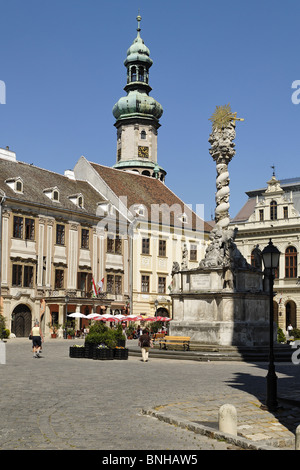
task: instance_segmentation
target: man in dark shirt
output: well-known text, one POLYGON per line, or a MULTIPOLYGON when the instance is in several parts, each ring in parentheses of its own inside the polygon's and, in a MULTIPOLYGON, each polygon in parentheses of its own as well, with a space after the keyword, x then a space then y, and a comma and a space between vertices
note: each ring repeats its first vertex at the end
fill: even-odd
POLYGON ((142 355, 142 361, 144 362, 148 362, 149 350, 149 349, 151 345, 151 341, 149 333, 150 332, 146 329, 145 329, 139 339, 139 346, 141 347, 142 355))

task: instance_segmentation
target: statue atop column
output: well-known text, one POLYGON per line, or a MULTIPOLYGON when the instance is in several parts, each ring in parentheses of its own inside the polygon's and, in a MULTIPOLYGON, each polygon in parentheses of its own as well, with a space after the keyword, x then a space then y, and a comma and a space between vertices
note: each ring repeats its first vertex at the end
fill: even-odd
POLYGON ((209 152, 216 164, 217 175, 216 182, 216 193, 215 198, 216 202, 215 219, 216 224, 211 233, 210 238, 211 242, 207 249, 205 257, 200 264, 201 267, 219 267, 232 265, 234 259, 234 264, 242 262, 236 255, 236 248, 234 241, 236 231, 228 228, 230 223, 229 210, 229 196, 230 192, 229 187, 229 178, 228 165, 235 154, 235 147, 234 140, 236 135, 235 128, 237 120, 242 121, 244 120, 236 117, 236 113, 232 112, 229 104, 225 106, 216 107, 215 112, 210 119, 212 122, 212 131, 209 138, 209 142, 211 145, 209 152))

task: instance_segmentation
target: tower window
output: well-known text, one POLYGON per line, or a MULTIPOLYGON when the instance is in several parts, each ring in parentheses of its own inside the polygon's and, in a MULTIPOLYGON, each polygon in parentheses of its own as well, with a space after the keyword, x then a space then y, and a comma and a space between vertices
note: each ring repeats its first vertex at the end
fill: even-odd
POLYGON ((132 67, 131 72, 131 81, 136 81, 137 77, 136 67, 134 67, 136 66, 132 67))
POLYGON ((139 75, 138 80, 143 82, 144 80, 144 71, 143 67, 139 67, 138 71, 139 75))
POLYGON ((141 139, 146 139, 146 137, 147 135, 145 130, 142 130, 141 133, 141 139))
POLYGON ((288 217, 288 208, 289 207, 285 206, 283 208, 283 214, 285 219, 289 218, 288 217))

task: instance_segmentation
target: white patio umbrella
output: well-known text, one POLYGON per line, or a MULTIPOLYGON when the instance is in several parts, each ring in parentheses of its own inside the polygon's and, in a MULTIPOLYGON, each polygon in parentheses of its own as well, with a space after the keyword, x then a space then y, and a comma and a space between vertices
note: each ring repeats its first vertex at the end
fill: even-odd
POLYGON ((73 318, 87 318, 86 315, 83 314, 79 312, 76 312, 69 314, 66 316, 73 318))
POLYGON ((100 314, 92 313, 89 314, 85 317, 88 319, 95 319, 95 318, 100 316, 100 314))
POLYGON ((121 314, 116 314, 118 315, 114 315, 114 317, 121 321, 126 319, 126 316, 121 314))

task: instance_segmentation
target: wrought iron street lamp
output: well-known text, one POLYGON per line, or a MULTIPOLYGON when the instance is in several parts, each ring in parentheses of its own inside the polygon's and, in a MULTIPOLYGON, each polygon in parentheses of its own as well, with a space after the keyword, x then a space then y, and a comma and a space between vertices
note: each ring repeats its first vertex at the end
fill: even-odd
POLYGON ((262 251, 262 256, 266 274, 269 278, 269 299, 270 303, 269 328, 269 365, 267 377, 267 396, 266 405, 269 411, 276 410, 278 406, 277 399, 277 377, 275 372, 274 357, 274 331, 273 327, 274 317, 273 294, 274 272, 278 268, 279 264, 280 251, 275 247, 270 239, 268 246, 262 251))

